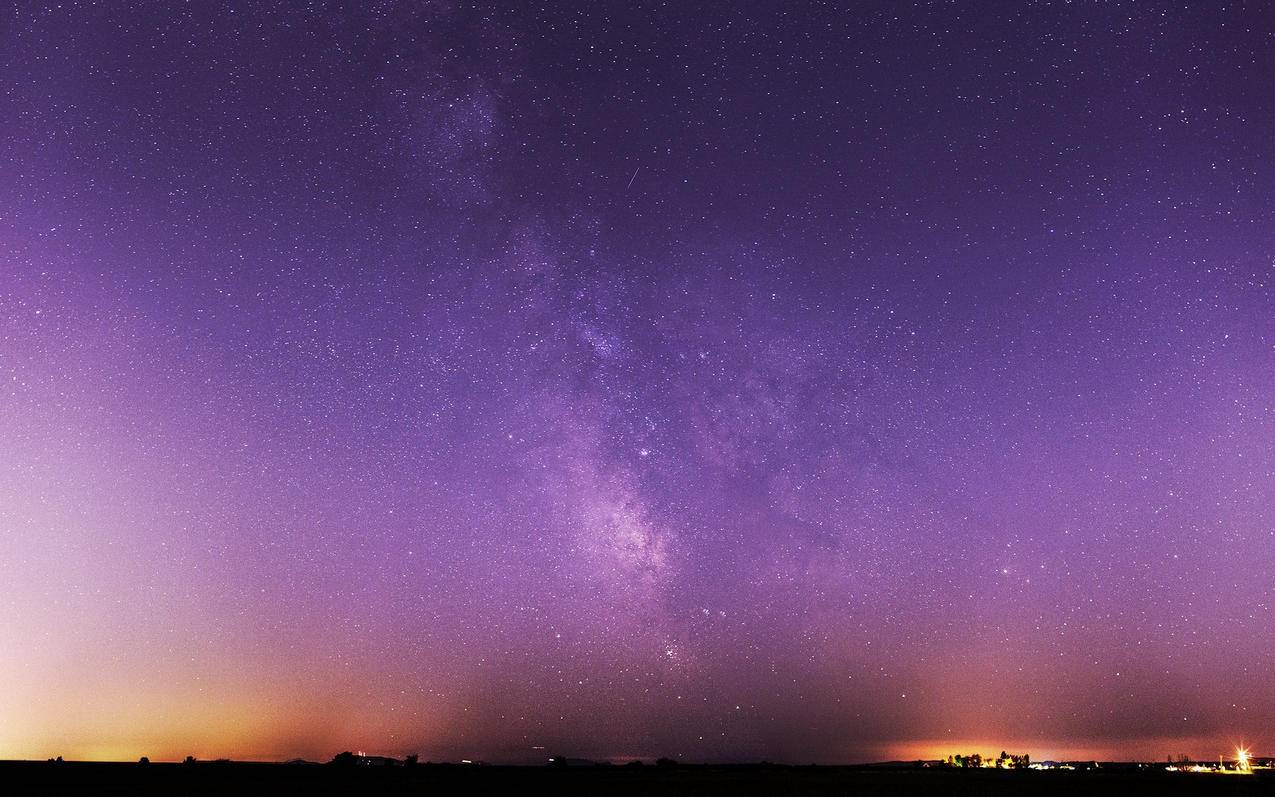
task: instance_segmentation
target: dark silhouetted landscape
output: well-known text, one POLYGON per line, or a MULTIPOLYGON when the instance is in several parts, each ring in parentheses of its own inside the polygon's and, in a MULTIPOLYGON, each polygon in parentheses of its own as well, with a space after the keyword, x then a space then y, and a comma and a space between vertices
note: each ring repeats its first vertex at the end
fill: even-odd
POLYGON ((346 766, 305 762, 283 763, 213 762, 181 763, 0 762, 0 795, 79 795, 102 794, 171 795, 312 795, 335 794, 384 795, 737 795, 948 795, 1081 795, 1088 797, 1147 794, 1204 795, 1268 795, 1275 791, 1275 772, 1246 775, 1167 773, 1160 767, 1132 764, 1104 764, 1095 769, 1071 771, 981 770, 968 771, 901 763, 857 766, 697 765, 588 765, 527 767, 444 764, 346 766))

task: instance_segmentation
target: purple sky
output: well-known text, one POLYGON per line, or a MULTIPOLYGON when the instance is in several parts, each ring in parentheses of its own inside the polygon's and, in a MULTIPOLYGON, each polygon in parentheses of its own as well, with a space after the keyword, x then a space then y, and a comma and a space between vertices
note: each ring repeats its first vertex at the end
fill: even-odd
POLYGON ((1264 4, 727 3, 531 4, 403 3, 84 4, 16 3, 0 26, 0 758, 327 757, 341 750, 538 763, 549 755, 834 762, 1020 748, 1036 756, 1216 756, 1243 742, 1275 755, 1275 112, 1275 14, 1264 4))

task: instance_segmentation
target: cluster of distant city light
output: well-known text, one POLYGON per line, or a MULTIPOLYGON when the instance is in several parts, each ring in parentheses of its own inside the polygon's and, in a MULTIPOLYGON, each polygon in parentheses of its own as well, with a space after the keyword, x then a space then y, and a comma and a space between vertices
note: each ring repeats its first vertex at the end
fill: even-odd
POLYGON ((1251 774, 1257 769, 1270 769, 1269 764, 1265 765, 1254 764, 1250 750, 1242 747, 1236 749, 1236 754, 1233 765, 1229 766, 1219 758, 1218 764, 1182 763, 1175 765, 1171 764, 1166 768, 1170 771, 1205 773, 1251 774))
MULTIPOLYGON (((1236 774, 1252 774, 1257 770, 1272 769, 1273 765, 1270 759, 1254 760, 1249 748, 1237 747, 1233 761, 1226 761, 1220 756, 1217 763, 1205 763, 1186 760, 1175 762, 1171 759, 1165 767, 1166 771, 1176 772, 1236 774)), ((1003 752, 999 758, 983 757, 977 754, 949 756, 941 765, 962 768, 1022 769, 1041 770, 1074 770, 1078 768, 1074 763, 1049 761, 1032 763, 1027 756, 1011 756, 1003 752)), ((1082 767, 1087 768, 1100 766, 1095 762, 1082 767)))

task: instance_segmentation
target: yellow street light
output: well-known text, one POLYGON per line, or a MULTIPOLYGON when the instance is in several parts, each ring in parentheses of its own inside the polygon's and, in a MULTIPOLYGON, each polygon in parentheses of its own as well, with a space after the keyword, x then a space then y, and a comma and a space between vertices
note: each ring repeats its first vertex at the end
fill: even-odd
POLYGON ((1251 769, 1250 758, 1250 754, 1248 750, 1243 748, 1237 748, 1237 768, 1241 771, 1248 771, 1251 769))

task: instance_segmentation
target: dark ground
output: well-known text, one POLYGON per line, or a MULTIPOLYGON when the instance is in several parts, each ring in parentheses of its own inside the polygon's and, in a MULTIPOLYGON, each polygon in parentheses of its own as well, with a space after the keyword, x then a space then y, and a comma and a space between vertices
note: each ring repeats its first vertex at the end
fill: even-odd
POLYGON ((148 764, 0 762, 0 795, 84 795, 294 795, 335 794, 380 795, 827 795, 978 795, 1023 794, 1096 796, 1140 794, 1225 795, 1275 795, 1275 772, 1249 776, 1117 771, 958 771, 908 768, 748 766, 606 767, 555 768, 434 765, 378 768, 296 764, 219 763, 148 764))

